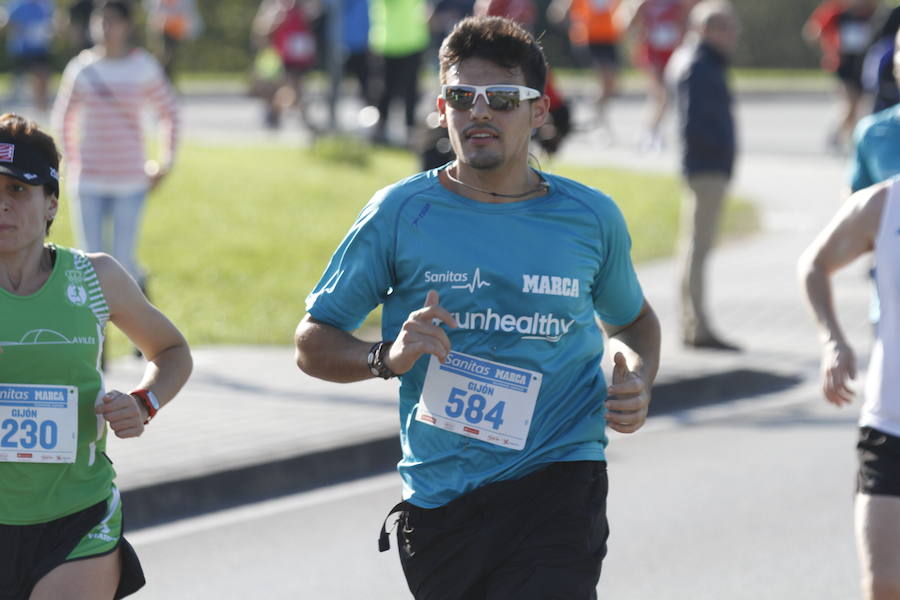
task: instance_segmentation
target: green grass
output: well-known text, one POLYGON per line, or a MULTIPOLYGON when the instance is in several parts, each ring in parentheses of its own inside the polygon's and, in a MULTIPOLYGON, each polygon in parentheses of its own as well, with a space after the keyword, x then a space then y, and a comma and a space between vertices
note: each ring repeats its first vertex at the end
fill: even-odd
MULTIPOLYGON (((405 152, 382 150, 363 153, 351 142, 332 141, 312 150, 284 147, 256 146, 242 148, 185 144, 174 174, 149 198, 138 256, 151 272, 150 287, 153 301, 176 323, 194 346, 214 344, 289 344, 295 326, 304 313, 304 299, 321 274, 331 254, 364 203, 379 188, 416 171, 416 159, 405 152)), ((610 193, 623 209, 632 232, 636 261, 669 255, 675 244, 680 188, 676 178, 615 170, 561 167, 555 170, 610 193)), ((50 239, 65 246, 73 243, 66 196, 50 239)), ((753 228, 752 209, 747 203, 733 203, 727 217, 743 231, 753 228)), ((124 352, 127 346, 118 331, 111 337, 113 354, 124 352)))

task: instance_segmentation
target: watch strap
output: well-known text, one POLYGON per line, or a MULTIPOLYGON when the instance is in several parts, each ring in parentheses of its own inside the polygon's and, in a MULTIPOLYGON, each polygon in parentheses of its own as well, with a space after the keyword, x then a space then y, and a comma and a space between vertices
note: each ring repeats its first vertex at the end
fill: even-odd
POLYGON ((144 424, 148 424, 155 416, 160 408, 158 400, 153 392, 148 389, 136 389, 130 393, 133 397, 137 398, 147 410, 148 416, 144 424))
POLYGON ((369 369, 373 376, 382 378, 386 380, 398 376, 384 363, 384 358, 385 354, 393 342, 391 341, 381 341, 374 344, 370 349, 367 358, 367 364, 369 369))

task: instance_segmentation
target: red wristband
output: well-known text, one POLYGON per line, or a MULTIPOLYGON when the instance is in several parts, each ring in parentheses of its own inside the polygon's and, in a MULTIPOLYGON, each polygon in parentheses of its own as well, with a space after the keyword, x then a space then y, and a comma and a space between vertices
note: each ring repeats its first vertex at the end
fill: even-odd
POLYGON ((146 409, 148 413, 148 417, 144 424, 148 424, 157 413, 159 409, 159 403, 154 393, 148 389, 136 389, 129 394, 138 399, 146 409))

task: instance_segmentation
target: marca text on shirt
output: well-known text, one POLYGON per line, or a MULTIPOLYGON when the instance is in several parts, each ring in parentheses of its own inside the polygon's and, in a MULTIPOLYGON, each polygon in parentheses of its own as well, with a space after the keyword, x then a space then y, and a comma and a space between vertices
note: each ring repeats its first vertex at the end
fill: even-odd
POLYGON ((555 296, 578 297, 580 289, 579 280, 575 278, 546 275, 528 274, 524 274, 522 292, 530 294, 551 295, 555 296))

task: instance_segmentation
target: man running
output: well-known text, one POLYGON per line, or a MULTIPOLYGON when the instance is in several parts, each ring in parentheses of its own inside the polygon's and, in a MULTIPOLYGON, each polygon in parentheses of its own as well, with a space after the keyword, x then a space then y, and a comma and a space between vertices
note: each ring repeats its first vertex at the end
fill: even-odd
MULTIPOLYGON (((547 65, 541 48, 531 35, 508 18, 475 16, 459 22, 439 50, 442 91, 436 105, 458 159, 379 191, 363 209, 307 301, 308 313, 296 329, 297 363, 307 374, 337 382, 399 377, 403 495, 397 532, 400 560, 415 598, 595 598, 608 534, 606 511, 605 425, 626 434, 638 430, 645 421, 658 362, 660 335, 657 317, 644 298, 630 259, 630 238, 621 213, 608 196, 573 181, 534 170, 528 166, 529 138, 547 117, 548 99, 543 93, 547 65), (351 334, 377 304, 383 304, 381 342, 364 342, 351 334), (599 366, 605 348, 594 314, 600 314, 616 358, 610 386, 599 366)), ((389 541, 383 530, 380 547, 385 550, 389 541)))
POLYGON ((850 404, 854 395, 850 382, 856 378, 856 359, 839 322, 832 298, 831 275, 860 256, 870 252, 874 255, 876 284, 879 291, 881 313, 869 366, 863 407, 859 421, 857 496, 855 515, 858 552, 862 574, 862 586, 865 600, 897 600, 900 596, 900 374, 896 367, 900 358, 900 212, 900 179, 896 178, 854 193, 831 222, 806 251, 800 261, 799 270, 807 298, 819 327, 823 344, 822 367, 822 385, 826 399, 838 407, 850 404))

